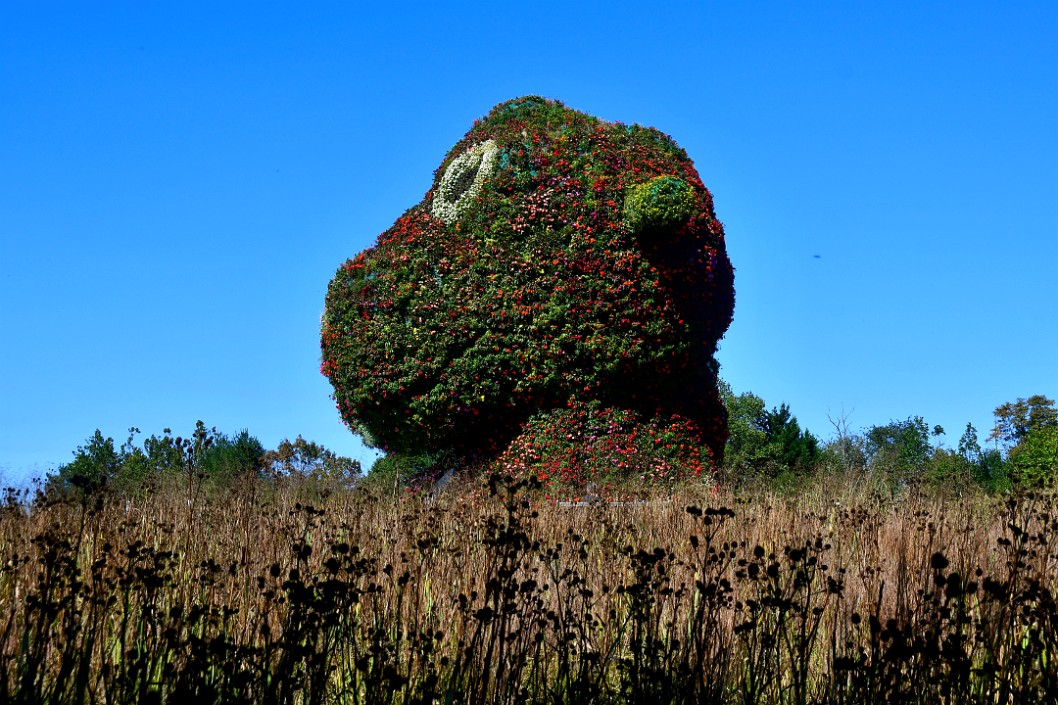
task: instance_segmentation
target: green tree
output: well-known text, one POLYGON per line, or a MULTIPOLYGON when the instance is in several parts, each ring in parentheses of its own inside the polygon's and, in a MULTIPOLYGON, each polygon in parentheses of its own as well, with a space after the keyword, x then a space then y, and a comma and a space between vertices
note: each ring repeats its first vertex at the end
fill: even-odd
POLYGON ((97 491, 107 485, 119 472, 123 463, 123 457, 115 447, 113 438, 103 436, 100 430, 96 429, 95 433, 81 446, 74 452, 74 460, 59 467, 55 474, 47 474, 45 485, 48 490, 65 492, 78 491, 87 494, 97 491))
POLYGON ((261 460, 264 471, 273 476, 286 476, 308 478, 319 480, 338 480, 344 482, 353 482, 361 473, 360 461, 337 455, 332 451, 314 442, 307 441, 300 435, 293 441, 284 438, 276 449, 264 453, 261 460))
POLYGON ((760 475, 774 477, 789 471, 804 472, 810 468, 819 455, 819 440, 807 430, 802 430, 787 404, 768 410, 762 398, 750 392, 734 395, 728 383, 720 381, 720 393, 728 412, 729 439, 725 451, 725 464, 729 470, 741 475, 760 475))
POLYGON ((192 492, 204 481, 227 482, 246 473, 260 474, 263 469, 264 449, 259 440, 244 430, 234 436, 227 436, 207 427, 199 420, 194 431, 189 437, 174 436, 168 427, 161 436, 153 435, 145 439, 141 447, 136 444, 135 437, 141 430, 130 427, 128 439, 117 449, 112 438, 104 437, 99 430, 74 452, 74 460, 47 476, 46 490, 66 492, 77 490, 90 493, 107 486, 119 492, 134 492, 150 481, 167 476, 184 476, 192 492))
POLYGON ((787 404, 783 403, 779 407, 765 413, 763 425, 768 438, 768 454, 782 465, 792 469, 807 469, 818 456, 819 444, 818 439, 808 431, 801 429, 797 420, 791 413, 787 404))
POLYGON ((1002 464, 1003 470, 1008 471, 1011 480, 1027 486, 1052 485, 1058 473, 1055 445, 1058 441, 1058 410, 1053 399, 1038 394, 999 405, 994 412, 996 423, 988 439, 1002 444, 1007 456, 1004 464, 998 447, 991 453, 1001 457, 989 459, 996 465, 1002 464))
POLYGON ((177 447, 170 428, 164 428, 162 436, 152 435, 144 440, 142 450, 134 448, 133 452, 140 451, 133 460, 141 466, 136 476, 145 478, 178 473, 182 470, 182 451, 177 447))
POLYGON ((967 474, 979 485, 992 492, 1003 492, 1010 488, 1010 482, 1007 464, 998 450, 989 448, 982 448, 979 442, 977 429, 969 421, 959 441, 955 455, 961 473, 967 474))
POLYGON ((972 464, 977 463, 981 455, 981 448, 978 441, 978 434, 976 429, 973 424, 968 422, 965 430, 958 443, 958 453, 967 463, 972 464))
POLYGON ((892 421, 885 425, 875 425, 865 432, 866 448, 869 464, 876 469, 893 474, 896 480, 905 480, 921 476, 932 455, 929 427, 921 416, 914 416, 902 421, 892 421))
POLYGON ((228 481, 242 475, 260 475, 264 468, 265 449, 259 440, 244 429, 234 436, 218 435, 203 455, 201 461, 201 468, 206 477, 222 481, 228 481))
POLYGON ((1029 486, 1053 486, 1058 475, 1058 425, 1045 425, 1031 430, 1024 436, 1019 444, 1010 451, 1009 460, 1012 475, 1016 482, 1029 486))
POLYGON ((975 470, 975 476, 982 485, 993 492, 1005 492, 1011 488, 1011 479, 1009 475, 1009 464, 998 450, 993 448, 983 449, 977 466, 975 470))
POLYGON ((755 464, 760 449, 766 445, 768 438, 761 424, 766 408, 763 399, 749 391, 735 396, 727 382, 721 382, 720 386, 721 396, 728 413, 729 437, 725 451, 725 466, 739 473, 749 473, 755 464))
POLYGON ((1002 442, 1008 446, 1016 446, 1034 430, 1058 426, 1058 411, 1053 400, 1038 394, 1025 399, 1019 398, 1014 402, 1007 402, 996 408, 994 412, 996 423, 988 439, 1002 442))

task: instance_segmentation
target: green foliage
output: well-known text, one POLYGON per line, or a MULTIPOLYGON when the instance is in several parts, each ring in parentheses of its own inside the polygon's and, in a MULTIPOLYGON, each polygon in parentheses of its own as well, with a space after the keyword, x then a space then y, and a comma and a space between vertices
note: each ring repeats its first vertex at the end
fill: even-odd
POLYGON ((862 436, 855 434, 829 439, 822 447, 817 463, 817 467, 824 468, 831 473, 850 473, 862 471, 867 465, 867 459, 864 440, 862 436))
POLYGON ((783 403, 781 406, 766 413, 763 425, 769 441, 768 445, 770 454, 786 467, 807 469, 818 455, 819 445, 818 439, 806 430, 801 430, 796 418, 791 413, 787 404, 783 403))
POLYGON ((54 490, 59 490, 67 492, 76 491, 87 495, 99 490, 120 474, 124 460, 124 455, 115 449, 113 437, 104 438, 98 428, 95 433, 87 440, 85 446, 79 446, 74 453, 74 460, 60 467, 56 474, 50 474, 46 479, 46 486, 54 490))
POLYGON ((624 205, 624 215, 626 224, 633 232, 640 233, 666 230, 684 224, 694 213, 696 196, 693 187, 677 177, 671 176, 660 176, 643 183, 632 186, 626 195, 624 205))
POLYGON ((1033 395, 1027 399, 1019 398, 1014 402, 1005 403, 996 408, 994 412, 996 423, 988 439, 1000 441, 1008 445, 1016 446, 1033 431, 1050 427, 1058 426, 1058 411, 1053 400, 1041 395, 1033 395))
POLYGON ((871 427, 865 434, 867 455, 872 466, 889 473, 900 479, 907 479, 920 476, 932 455, 932 447, 930 443, 930 432, 928 426, 921 416, 914 416, 902 421, 892 421, 885 425, 871 427))
POLYGON ((1010 451, 1009 462, 1013 479, 1020 484, 1027 486, 1053 486, 1058 478, 1058 425, 1048 424, 1037 426, 1025 434, 1018 445, 1010 451))
POLYGON ((978 461, 973 470, 973 475, 976 481, 986 489, 995 493, 1007 492, 1013 487, 1009 472, 1009 464, 997 449, 984 449, 978 461))
POLYGON ((1015 483, 1027 486, 1052 486, 1058 476, 1058 410, 1053 399, 1039 394, 998 405, 994 412, 996 422, 988 439, 1003 444, 1008 452, 1005 462, 998 450, 993 450, 987 464, 992 469, 999 469, 1006 484, 1015 483))
POLYGON ((263 454, 262 465, 266 472, 272 476, 280 475, 318 480, 334 480, 344 483, 354 483, 362 471, 359 461, 340 456, 317 443, 307 441, 300 435, 293 441, 284 438, 276 449, 263 454))
POLYGON ((896 492, 912 485, 947 494, 969 492, 976 486, 993 493, 1002 493, 1011 489, 1008 464, 996 449, 981 449, 975 427, 968 423, 955 450, 931 446, 930 437, 944 433, 940 426, 929 427, 922 417, 914 416, 904 420, 870 427, 861 435, 847 435, 829 442, 821 462, 842 472, 869 471, 889 492, 896 492))
POLYGON ((391 452, 377 459, 373 464, 365 480, 365 486, 385 491, 420 483, 431 483, 457 464, 457 459, 451 451, 435 451, 415 454, 391 452))
POLYGON ((956 457, 960 474, 966 474, 976 483, 991 492, 1005 492, 1011 487, 1007 464, 997 449, 982 449, 979 444, 977 430, 969 421, 958 443, 956 457))
POLYGON ((246 430, 228 436, 198 421, 193 432, 187 437, 173 435, 170 429, 144 439, 141 447, 134 442, 139 428, 131 428, 128 440, 117 449, 112 438, 105 438, 99 430, 75 451, 73 460, 45 478, 47 492, 92 494, 107 486, 126 493, 136 492, 159 480, 181 478, 195 495, 202 486, 224 486, 241 477, 290 475, 318 480, 335 480, 352 483, 360 473, 359 461, 343 457, 315 443, 306 441, 300 435, 294 442, 284 439, 276 450, 266 452, 260 441, 246 430))
POLYGON ((486 461, 500 455, 535 416, 591 402, 651 418, 677 416, 694 421, 702 442, 720 459, 727 436, 724 411, 717 396, 714 352, 733 314, 733 273, 711 197, 686 153, 659 130, 604 122, 551 100, 531 96, 499 104, 453 147, 438 168, 430 191, 379 237, 375 245, 343 264, 329 285, 321 328, 322 371, 332 383, 337 407, 350 428, 384 450, 408 458, 442 451, 486 461), (633 231, 649 227, 651 236, 642 239, 633 231))
POLYGON ((811 471, 820 453, 819 439, 806 430, 802 430, 786 403, 768 411, 763 399, 749 392, 734 396, 729 386, 722 383, 721 393, 728 411, 729 438, 724 461, 729 471, 739 477, 754 476, 775 478, 787 473, 804 474, 811 471))
POLYGON ((982 451, 978 441, 978 436, 976 428, 968 422, 965 430, 959 441, 958 448, 958 454, 962 457, 969 463, 977 462, 981 455, 982 451))
POLYGON ((200 468, 206 476, 220 480, 228 480, 243 474, 259 475, 263 468, 263 461, 265 454, 265 449, 258 439, 252 436, 244 429, 234 436, 218 435, 203 455, 200 468))

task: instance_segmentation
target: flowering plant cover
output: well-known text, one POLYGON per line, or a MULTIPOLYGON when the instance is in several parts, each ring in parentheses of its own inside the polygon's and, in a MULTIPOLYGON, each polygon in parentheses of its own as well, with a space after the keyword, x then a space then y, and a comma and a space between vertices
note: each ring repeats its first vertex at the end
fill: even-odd
POLYGON ((734 302, 733 272, 711 198, 687 154, 670 138, 656 129, 606 122, 542 97, 525 97, 502 103, 474 125, 443 159, 429 191, 370 247, 342 265, 329 285, 321 328, 322 372, 330 379, 341 417, 370 444, 398 454, 451 451, 469 460, 495 462, 511 472, 531 473, 561 482, 584 482, 612 472, 615 477, 674 477, 707 471, 720 456, 727 437, 726 414, 716 389, 715 347, 731 322, 734 302), (605 447, 608 460, 589 457, 571 470, 568 451, 549 441, 566 425, 593 436, 612 428, 617 444, 595 443, 585 448, 605 447), (652 459, 645 438, 669 438, 665 452, 652 459))

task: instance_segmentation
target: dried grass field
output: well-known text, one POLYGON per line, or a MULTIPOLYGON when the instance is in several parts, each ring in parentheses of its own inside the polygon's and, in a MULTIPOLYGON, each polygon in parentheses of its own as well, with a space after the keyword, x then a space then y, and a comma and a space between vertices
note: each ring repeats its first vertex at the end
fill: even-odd
POLYGON ((684 486, 647 502, 571 508, 538 499, 529 489, 496 481, 449 488, 440 498, 252 481, 193 499, 178 487, 159 488, 134 500, 110 495, 27 504, 10 497, 0 515, 0 703, 749 703, 1054 703, 1058 697, 1058 612, 1054 600, 1058 552, 1050 539, 1058 523, 1053 495, 936 497, 908 493, 896 498, 869 492, 866 484, 847 477, 818 483, 794 495, 713 492, 684 486))

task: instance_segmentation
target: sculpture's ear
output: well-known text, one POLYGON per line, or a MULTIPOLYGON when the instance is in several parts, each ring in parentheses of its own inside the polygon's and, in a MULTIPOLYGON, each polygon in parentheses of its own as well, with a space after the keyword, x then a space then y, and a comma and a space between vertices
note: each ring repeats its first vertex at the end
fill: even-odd
POLYGON ((430 214, 448 224, 455 222, 466 207, 480 191, 483 183, 494 170, 499 154, 499 146, 491 139, 475 145, 451 161, 445 170, 434 192, 430 214))
POLYGON ((632 186, 626 191, 623 212, 626 226, 634 233, 656 232, 681 225, 694 215, 697 196, 694 187, 679 177, 667 175, 656 177, 643 183, 632 186))

